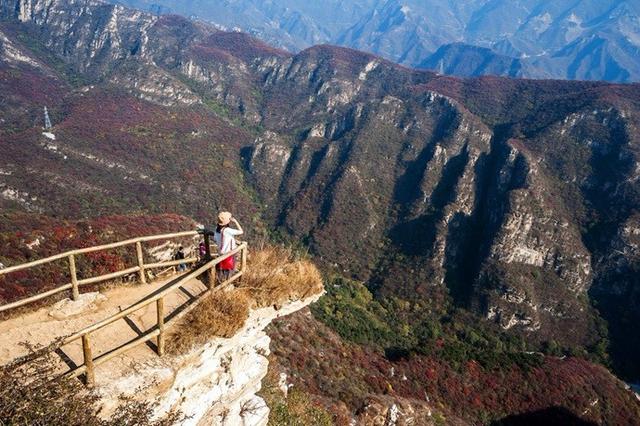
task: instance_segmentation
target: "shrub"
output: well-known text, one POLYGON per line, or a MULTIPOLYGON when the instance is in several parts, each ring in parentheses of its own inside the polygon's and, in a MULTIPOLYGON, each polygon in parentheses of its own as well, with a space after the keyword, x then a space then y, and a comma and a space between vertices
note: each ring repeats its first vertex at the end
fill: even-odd
POLYGON ((192 310, 185 317, 172 332, 168 346, 169 352, 174 354, 186 352, 195 346, 206 343, 211 337, 216 336, 228 338, 233 336, 244 324, 249 315, 250 301, 245 292, 235 289, 228 291, 218 291, 205 298, 192 310))
POLYGON ((249 316, 250 309, 271 306, 280 306, 288 301, 303 299, 323 291, 322 277, 314 264, 307 260, 296 258, 291 250, 273 247, 267 247, 252 253, 246 273, 236 287, 230 290, 215 291, 195 306, 175 328, 169 341, 169 353, 183 353, 195 346, 203 344, 215 336, 230 338, 242 327, 249 316))
POLYGON ((278 385, 279 379, 277 368, 275 366, 277 363, 275 359, 270 359, 268 372, 262 383, 262 388, 260 394, 271 409, 268 426, 301 426, 310 425, 327 426, 334 425, 333 416, 319 404, 315 402, 309 394, 299 389, 293 389, 285 396, 278 385))
POLYGON ((13 363, 0 368, 0 425, 41 425, 56 426, 79 425, 87 426, 152 425, 158 426, 171 425, 180 421, 182 417, 180 413, 172 413, 160 419, 152 419, 154 404, 134 401, 129 399, 123 400, 116 411, 106 419, 101 418, 97 402, 100 397, 82 385, 80 381, 62 376, 52 380, 56 370, 52 352, 45 350, 40 350, 13 363))
POLYGON ((328 294, 312 307, 312 311, 316 317, 336 331, 342 337, 353 342, 375 346, 384 345, 392 342, 392 331, 387 321, 389 314, 379 302, 375 301, 367 288, 362 284, 354 281, 336 277, 328 288, 328 294))
POLYGON ((327 411, 312 402, 307 394, 296 389, 290 392, 287 398, 272 406, 269 421, 269 426, 304 426, 308 425, 325 426, 334 425, 332 417, 327 411))
POLYGON ((279 247, 266 247, 250 254, 247 270, 237 287, 248 292, 253 302, 255 307, 263 307, 275 305, 281 305, 292 300, 300 300, 323 291, 322 277, 316 266, 310 261, 306 259, 301 259, 290 249, 279 247))

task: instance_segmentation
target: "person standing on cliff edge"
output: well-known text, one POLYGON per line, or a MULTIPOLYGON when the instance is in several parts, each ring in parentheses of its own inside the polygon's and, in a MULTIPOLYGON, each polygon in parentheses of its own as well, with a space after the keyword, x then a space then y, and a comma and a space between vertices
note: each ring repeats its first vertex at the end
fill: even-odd
MULTIPOLYGON (((214 240, 218 248, 220 254, 223 255, 232 251, 237 247, 237 243, 235 237, 243 234, 243 230, 238 221, 234 218, 230 212, 223 211, 219 213, 217 226, 214 235, 214 240), (234 224, 235 228, 230 227, 230 224, 234 224)), ((223 283, 228 279, 235 268, 235 257, 231 256, 221 262, 216 266, 219 283, 223 283)))

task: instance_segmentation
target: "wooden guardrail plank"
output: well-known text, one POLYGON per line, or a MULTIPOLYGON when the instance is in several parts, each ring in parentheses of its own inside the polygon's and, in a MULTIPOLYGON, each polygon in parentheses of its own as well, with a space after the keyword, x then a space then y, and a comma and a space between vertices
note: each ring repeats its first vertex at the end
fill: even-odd
POLYGON ((0 269, 0 275, 3 275, 18 271, 25 269, 28 269, 33 267, 38 266, 58 260, 66 258, 72 253, 70 252, 63 253, 53 256, 47 258, 34 261, 18 265, 7 267, 0 269))
POLYGON ((148 334, 141 337, 110 352, 103 354, 94 360, 94 365, 100 365, 127 351, 147 342, 155 337, 159 335, 159 330, 156 329, 148 334))
POLYGON ((176 238, 194 236, 199 235, 199 231, 185 231, 183 232, 167 234, 164 234, 152 236, 139 237, 138 240, 142 242, 156 241, 159 240, 176 238))
POLYGON ((74 250, 72 253, 77 255, 80 254, 85 254, 109 249, 116 248, 128 245, 132 245, 138 242, 146 242, 167 239, 198 235, 198 231, 187 231, 179 233, 167 234, 152 236, 140 237, 119 242, 98 246, 74 250))
POLYGON ((146 264, 144 266, 145 269, 148 269, 157 268, 175 266, 180 264, 183 263, 196 263, 199 259, 195 257, 191 257, 191 258, 182 259, 162 262, 146 264))
MULTIPOLYGON (((98 366, 112 359, 117 356, 143 344, 152 339, 160 336, 161 330, 157 327, 151 330, 139 337, 125 344, 99 356, 93 360, 93 369, 98 366)), ((176 316, 164 323, 164 332, 178 323, 186 314, 197 305, 193 304, 176 316)), ((240 271, 219 286, 212 290, 216 291, 222 291, 242 276, 244 272, 240 271)), ((69 377, 77 377, 88 372, 86 365, 81 365, 65 374, 69 377)), ((71 341, 63 343, 63 346, 71 342, 71 341)), ((205 295, 210 292, 206 292, 205 295)), ((165 347, 166 349, 166 340, 165 347)))
MULTIPOLYGON (((157 329, 131 341, 130 342, 111 351, 101 355, 92 360, 94 369, 98 366, 123 353, 152 339, 158 335, 158 331, 157 329)), ((69 371, 66 375, 73 378, 87 373, 86 365, 82 365, 73 370, 69 371)))
MULTIPOLYGON (((144 265, 141 243, 144 242, 171 239, 174 238, 194 236, 198 235, 198 231, 185 231, 183 232, 141 237, 104 245, 69 251, 46 258, 26 263, 20 265, 16 265, 0 269, 0 276, 42 265, 66 258, 68 259, 70 273, 72 282, 52 290, 21 300, 8 304, 0 306, 0 312, 6 311, 15 308, 40 300, 71 288, 73 300, 77 300, 79 296, 79 286, 96 283, 138 272, 140 281, 146 283, 145 268, 162 267, 167 265, 161 263, 157 263, 148 265, 144 265), (122 247, 131 244, 136 244, 136 253, 138 261, 138 266, 98 277, 94 277, 81 280, 77 280, 77 272, 75 262, 75 256, 115 248, 122 247)), ((184 263, 192 263, 198 260, 195 258, 185 259, 184 263)))
POLYGON ((6 305, 0 306, 0 312, 1 312, 28 304, 45 298, 67 290, 72 289, 72 283, 67 284, 62 286, 40 294, 18 301, 11 303, 6 305))
POLYGON ((30 268, 62 259, 67 258, 71 255, 77 255, 90 253, 124 246, 134 244, 138 242, 145 242, 199 235, 197 231, 186 231, 184 232, 142 237, 131 239, 109 244, 80 249, 72 250, 42 259, 18 265, 6 267, 7 268, 0 269, 0 275, 3 275, 21 270, 30 268))
MULTIPOLYGON (((105 319, 83 329, 64 339, 60 346, 64 346, 82 338, 82 344, 84 364, 66 374, 71 377, 76 377, 82 374, 86 375, 87 386, 93 386, 95 382, 95 367, 157 336, 157 351, 161 357, 165 352, 165 330, 175 324, 182 315, 178 315, 165 323, 165 313, 164 298, 169 294, 175 291, 187 282, 204 274, 212 274, 218 264, 229 257, 241 253, 241 269, 218 287, 209 289, 205 294, 209 294, 213 291, 219 291, 242 277, 246 270, 247 258, 247 243, 245 242, 230 252, 209 261, 197 269, 182 276, 178 281, 163 289, 153 296, 135 303, 126 309, 105 319), (138 310, 147 306, 156 301, 157 328, 132 341, 111 351, 105 353, 94 359, 92 353, 90 334, 104 328, 138 310)), ((30 300, 36 300, 70 288, 74 289, 74 298, 77 298, 79 286, 106 280, 133 273, 143 271, 147 268, 165 266, 169 264, 191 263, 195 258, 145 265, 140 255, 140 241, 135 241, 137 248, 138 266, 98 277, 78 280, 75 265, 74 253, 67 253, 71 275, 72 283, 20 302, 0 307, 0 311, 23 304, 30 300)), ((147 240, 168 238, 166 236, 147 237, 147 240)), ((192 235, 192 232, 182 234, 192 235)))
POLYGON ((93 284, 104 281, 132 274, 138 272, 140 268, 137 266, 123 270, 103 275, 96 277, 89 278, 78 281, 78 285, 82 286, 84 285, 93 284))

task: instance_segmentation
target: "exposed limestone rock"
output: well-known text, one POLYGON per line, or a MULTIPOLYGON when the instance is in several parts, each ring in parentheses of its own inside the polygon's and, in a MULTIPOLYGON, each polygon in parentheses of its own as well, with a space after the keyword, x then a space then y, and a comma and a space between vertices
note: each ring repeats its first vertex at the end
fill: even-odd
POLYGON ((102 397, 101 402, 104 408, 103 415, 108 416, 117 406, 119 396, 129 396, 140 400, 159 401, 156 412, 159 417, 172 410, 180 410, 187 418, 180 424, 187 425, 214 424, 225 426, 258 426, 267 424, 269 409, 261 398, 255 395, 261 388, 261 381, 267 372, 270 339, 264 331, 272 320, 297 311, 317 300, 320 294, 304 300, 290 303, 277 310, 271 307, 253 311, 242 329, 231 339, 215 338, 204 346, 195 348, 185 355, 151 359, 131 366, 120 374, 112 375, 109 379, 99 383, 97 390, 102 397))
POLYGON ((17 189, 8 186, 0 181, 0 197, 4 198, 4 199, 16 202, 24 207, 27 211, 39 213, 43 213, 44 209, 37 204, 38 198, 33 196, 28 193, 20 191, 17 189))
POLYGON ((284 396, 286 398, 288 394, 289 386, 287 382, 287 374, 285 373, 280 373, 280 375, 278 383, 278 387, 284 396))
POLYGON ((340 80, 336 79, 329 82, 325 82, 316 93, 317 96, 322 96, 326 97, 326 101, 327 111, 329 112, 339 106, 348 104, 353 100, 360 90, 361 86, 350 81, 340 80))
POLYGON ((440 424, 444 421, 449 425, 465 425, 468 423, 454 417, 446 418, 432 409, 428 399, 420 401, 397 397, 387 396, 377 396, 375 397, 368 397, 365 401, 363 407, 352 424, 367 426, 402 426, 421 425, 428 426, 440 424))
MULTIPOLYGON (((17 7, 18 19, 23 22, 30 22, 50 28, 45 42, 51 50, 60 54, 81 71, 100 77, 106 77, 114 83, 130 89, 136 93, 143 99, 164 105, 185 104, 190 105, 201 101, 183 83, 156 65, 149 51, 149 33, 157 22, 158 18, 152 15, 130 10, 118 5, 107 5, 98 1, 88 0, 76 3, 70 8, 61 0, 19 0, 17 7), (109 62, 129 60, 137 57, 139 61, 130 63, 133 72, 127 74, 113 73, 109 62), (100 16, 93 20, 81 18, 89 8, 99 6, 100 16), (69 49, 69 44, 75 44, 75 49, 69 49)), ((12 45, 5 45, 6 56, 13 60, 27 62, 34 67, 40 65, 35 61, 18 53, 12 45)), ((9 3, 5 12, 12 7, 9 3)))
POLYGON ((167 106, 171 106, 177 103, 191 105, 200 102, 197 96, 189 91, 187 88, 178 84, 169 77, 160 73, 154 73, 155 75, 151 80, 146 77, 139 79, 123 79, 117 76, 111 80, 115 83, 124 87, 128 87, 135 91, 141 99, 167 106))
POLYGON ((253 174, 257 186, 267 194, 271 194, 267 198, 268 202, 273 201, 277 195, 279 182, 281 182, 292 154, 292 150, 282 136, 268 130, 255 140, 252 155, 250 160, 249 167, 253 174))
POLYGON ((379 64, 379 62, 375 60, 368 62, 363 71, 359 74, 359 80, 364 81, 366 80, 369 73, 377 68, 379 64))
POLYGON ((56 303, 48 314, 57 320, 61 320, 74 317, 97 309, 100 304, 107 301, 107 297, 99 292, 94 292, 90 293, 81 293, 77 300, 66 299, 56 303))
POLYGON ((318 137, 322 138, 325 137, 326 133, 326 125, 322 123, 317 123, 319 124, 314 125, 310 131, 308 137, 312 138, 314 137, 318 137))
POLYGON ((19 9, 19 15, 18 17, 21 22, 28 22, 31 18, 31 0, 20 0, 19 9))
POLYGON ((14 43, 0 30, 0 60, 1 60, 13 65, 22 64, 26 64, 39 69, 45 69, 45 66, 40 62, 33 58, 14 43))

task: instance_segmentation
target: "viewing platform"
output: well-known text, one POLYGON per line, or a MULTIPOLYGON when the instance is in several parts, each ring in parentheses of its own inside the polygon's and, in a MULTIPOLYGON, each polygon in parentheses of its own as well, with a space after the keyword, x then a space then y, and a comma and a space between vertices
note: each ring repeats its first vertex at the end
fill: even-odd
POLYGON ((243 243, 227 254, 211 258, 208 237, 204 236, 208 251, 201 261, 194 257, 162 262, 146 263, 142 243, 182 237, 197 236, 197 231, 137 238, 107 245, 80 249, 21 265, 13 266, 0 270, 0 276, 67 258, 72 282, 34 296, 0 306, 0 311, 9 311, 71 289, 71 298, 14 316, 0 323, 0 338, 3 343, 0 349, 0 364, 7 364, 36 350, 57 353, 56 370, 73 377, 83 375, 87 385, 94 386, 97 374, 115 374, 120 367, 147 356, 153 351, 161 356, 165 353, 167 330, 208 294, 225 289, 242 276, 246 269, 247 255, 247 244, 243 243), (78 280, 75 263, 76 257, 89 253, 112 250, 124 246, 136 246, 137 266, 82 280, 78 280), (100 292, 80 293, 81 286, 108 281, 136 273, 139 279, 138 285, 117 286, 100 292), (170 278, 149 281, 146 270, 172 267, 183 263, 194 265, 191 269, 170 278), (215 271, 218 264, 230 256, 240 256, 240 267, 223 282, 216 282, 215 271))

